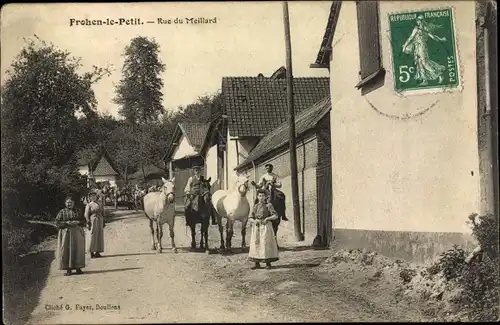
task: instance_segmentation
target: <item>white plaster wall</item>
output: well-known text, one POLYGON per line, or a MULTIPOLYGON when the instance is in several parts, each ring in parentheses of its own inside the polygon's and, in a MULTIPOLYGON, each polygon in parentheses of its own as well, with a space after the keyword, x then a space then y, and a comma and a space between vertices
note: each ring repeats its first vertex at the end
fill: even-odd
POLYGON ((334 46, 330 65, 332 108, 331 120, 333 209, 333 228, 370 230, 448 232, 470 232, 465 223, 469 214, 479 211, 479 171, 477 131, 475 29, 475 3, 471 1, 380 1, 380 17, 383 65, 387 72, 384 86, 364 96, 355 87, 359 80, 359 56, 356 17, 356 6, 354 1, 343 1, 333 42, 334 46), (393 92, 394 86, 389 35, 388 13, 417 9, 432 9, 449 6, 455 7, 455 34, 458 44, 458 58, 462 79, 462 91, 402 97, 393 92), (397 120, 380 114, 375 108, 384 113, 414 112, 429 108, 425 114, 406 120, 397 120))
POLYGON ((228 180, 228 184, 229 190, 233 190, 238 175, 234 169, 247 158, 250 151, 255 147, 256 141, 243 139, 237 140, 232 137, 230 132, 228 129, 228 135, 227 152, 226 150, 227 156, 228 180))
POLYGON ((113 187, 116 186, 116 176, 96 176, 95 179, 96 182, 110 181, 109 182, 113 187))
POLYGON ((88 171, 88 166, 79 166, 78 168, 78 172, 82 175, 88 175, 89 169, 88 171))
POLYGON ((217 145, 213 145, 208 151, 206 157, 205 165, 206 173, 206 177, 209 178, 211 177, 211 182, 212 186, 213 184, 217 179, 218 173, 218 168, 217 145))
POLYGON ((179 144, 174 151, 172 158, 174 160, 180 159, 197 154, 196 150, 190 145, 187 139, 183 134, 180 140, 179 144))

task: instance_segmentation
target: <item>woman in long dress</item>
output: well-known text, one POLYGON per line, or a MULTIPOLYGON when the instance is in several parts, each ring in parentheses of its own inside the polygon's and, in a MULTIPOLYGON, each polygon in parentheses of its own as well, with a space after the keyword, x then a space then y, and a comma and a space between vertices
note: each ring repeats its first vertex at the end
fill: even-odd
POLYGON ((429 58, 429 52, 427 42, 429 38, 439 42, 445 42, 447 38, 437 36, 433 32, 433 30, 440 26, 425 22, 423 15, 419 15, 416 21, 416 25, 413 29, 411 34, 404 44, 402 49, 404 53, 413 54, 416 72, 415 76, 415 80, 421 81, 420 85, 427 85, 429 80, 437 80, 440 85, 443 81, 443 73, 446 71, 446 67, 434 61, 429 58))
POLYGON ((85 219, 87 223, 88 227, 90 231, 90 238, 89 251, 91 255, 91 258, 97 258, 102 257, 100 253, 104 252, 104 234, 103 230, 104 226, 104 219, 101 206, 97 201, 97 194, 94 192, 89 195, 90 202, 86 205, 85 214, 85 219))
POLYGON ((67 271, 63 275, 68 276, 72 274, 72 270, 76 270, 76 274, 80 274, 84 273, 81 269, 85 267, 85 236, 83 227, 85 226, 85 220, 81 214, 81 212, 75 209, 75 202, 72 197, 67 197, 65 201, 66 207, 61 210, 56 217, 56 225, 59 229, 58 233, 57 250, 57 261, 59 269, 67 271))
POLYGON ((266 263, 266 268, 271 269, 271 263, 278 260, 278 248, 276 239, 272 225, 270 220, 276 220, 278 216, 272 204, 266 202, 267 194, 265 190, 260 189, 257 193, 258 202, 254 207, 251 215, 249 219, 251 226, 251 235, 249 253, 249 260, 254 262, 255 264, 253 268, 256 269, 261 268, 260 263, 266 263))

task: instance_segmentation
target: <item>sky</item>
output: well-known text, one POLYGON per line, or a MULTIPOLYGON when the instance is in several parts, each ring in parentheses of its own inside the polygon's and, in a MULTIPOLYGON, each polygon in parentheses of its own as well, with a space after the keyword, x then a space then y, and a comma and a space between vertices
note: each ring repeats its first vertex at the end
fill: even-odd
MULTIPOLYGON (((25 44, 24 39, 35 35, 82 59, 82 72, 90 71, 93 65, 101 67, 112 66, 113 74, 93 86, 98 103, 98 111, 117 117, 118 106, 112 102, 115 95, 115 86, 121 78, 124 50, 132 38, 139 36, 153 38, 160 44, 160 59, 166 66, 166 70, 161 76, 164 82, 163 94, 163 105, 168 111, 195 102, 199 96, 212 94, 221 89, 221 78, 227 76, 256 76, 261 73, 268 77, 281 66, 286 66, 286 59, 282 2, 201 2, 103 3, 28 4, 8 4, 1 8, 1 84, 5 81, 6 71, 25 44), (108 20, 139 18, 144 24, 135 25, 91 26, 70 26, 71 19, 108 20), (189 24, 185 18, 199 18, 216 19, 216 24, 189 24), (173 24, 158 24, 158 17, 164 21, 171 20, 173 24), (174 24, 176 18, 183 20, 184 24, 174 24)), ((310 69, 309 64, 315 61, 325 29, 331 5, 331 1, 289 1, 293 70, 294 77, 328 77, 327 69, 310 69)))

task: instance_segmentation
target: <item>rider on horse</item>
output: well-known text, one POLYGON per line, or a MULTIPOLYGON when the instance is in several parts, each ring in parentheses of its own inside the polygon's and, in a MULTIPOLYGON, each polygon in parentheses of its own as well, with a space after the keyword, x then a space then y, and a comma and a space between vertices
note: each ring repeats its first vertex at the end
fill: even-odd
POLYGON ((193 211, 198 209, 197 203, 198 205, 198 199, 200 192, 201 181, 202 182, 200 173, 201 167, 199 166, 194 166, 192 169, 194 174, 188 180, 186 186, 184 190, 185 194, 185 211, 192 207, 193 211))
MULTIPOLYGON (((266 170, 266 174, 262 175, 258 183, 256 185, 253 181, 252 184, 259 189, 264 188, 262 189, 267 189, 267 185, 269 184, 273 187, 276 192, 276 196, 277 196, 284 201, 285 201, 285 194, 281 191, 277 189, 282 187, 279 177, 277 174, 273 173, 273 165, 269 163, 265 165, 266 170)), ((288 218, 284 215, 280 218, 285 221, 288 221, 288 218)))

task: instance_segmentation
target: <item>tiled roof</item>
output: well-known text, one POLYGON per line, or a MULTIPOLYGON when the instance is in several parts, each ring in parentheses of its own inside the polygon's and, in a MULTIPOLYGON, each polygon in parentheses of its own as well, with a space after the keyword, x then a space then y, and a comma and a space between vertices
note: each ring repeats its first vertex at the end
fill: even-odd
MULTIPOLYGON (((147 165, 145 166, 144 167, 144 173, 146 177, 147 178, 153 176, 160 176, 167 177, 166 172, 162 169, 154 165, 147 165)), ((139 168, 136 172, 131 175, 130 175, 129 179, 142 179, 143 177, 143 173, 141 168, 139 168)))
MULTIPOLYGON (((289 140, 289 128, 288 121, 280 125, 261 139, 257 145, 250 153, 243 163, 237 166, 234 170, 238 170, 263 157, 272 151, 288 144, 289 140)), ((331 101, 329 95, 296 116, 295 123, 297 137, 299 137, 316 126, 316 125, 331 109, 331 101)))
POLYGON ((182 129, 185 135, 192 146, 198 151, 204 143, 208 130, 210 126, 210 123, 188 123, 184 122, 179 124, 180 128, 182 129))
POLYGON ((113 168, 104 155, 103 155, 95 168, 93 172, 93 176, 103 176, 114 175, 118 175, 118 172, 113 168))
MULTIPOLYGON (((228 122, 231 136, 239 136, 262 137, 287 120, 288 113, 287 102, 287 90, 286 79, 277 79, 262 77, 223 77, 222 82, 222 92, 228 117, 228 122)), ((293 79, 294 105, 295 112, 300 112, 325 97, 329 95, 329 78, 300 77, 293 79)))

